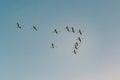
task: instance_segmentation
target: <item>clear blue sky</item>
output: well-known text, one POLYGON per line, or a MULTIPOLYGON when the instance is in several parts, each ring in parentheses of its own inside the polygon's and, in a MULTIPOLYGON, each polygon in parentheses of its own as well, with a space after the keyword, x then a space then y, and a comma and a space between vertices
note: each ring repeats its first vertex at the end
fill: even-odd
POLYGON ((0 0, 0 80, 120 80, 120 75, 119 77, 120 71, 120 32, 120 0, 0 0), (72 50, 72 46, 76 36, 75 34, 68 34, 64 28, 66 25, 73 26, 78 29, 79 28, 84 30, 83 38, 83 42, 81 44, 79 52, 77 55, 74 55, 71 50, 72 50), (52 32, 55 27, 61 31, 58 35, 53 34, 52 32), (20 30, 16 28, 16 23, 19 22, 24 27, 20 30), (50 48, 51 42, 54 42, 58 48, 52 49, 50 48), (39 27, 36 33, 32 28, 33 24, 34 25, 39 27))

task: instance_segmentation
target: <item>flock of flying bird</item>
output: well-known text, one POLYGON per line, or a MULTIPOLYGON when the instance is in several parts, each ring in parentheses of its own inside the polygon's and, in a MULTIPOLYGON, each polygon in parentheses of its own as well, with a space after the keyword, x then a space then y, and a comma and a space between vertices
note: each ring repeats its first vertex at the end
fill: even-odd
MULTIPOLYGON (((78 51, 77 51, 79 48, 81 42, 82 42, 81 38, 82 37, 78 37, 76 42, 74 44, 74 48, 73 53, 76 54, 77 54, 78 51)), ((68 31, 66 32, 70 32, 75 33, 76 32, 74 28, 75 27, 70 27, 66 26, 65 29, 68 31)), ((83 34, 81 30, 79 28, 78 32, 80 35, 81 36, 83 35, 81 34, 83 34)), ((59 31, 56 29, 54 29, 54 33, 58 34, 59 31)), ((53 44, 52 42, 51 48, 55 48, 54 42, 53 44)))
MULTIPOLYGON (((78 40, 74 43, 74 47, 73 52, 75 54, 77 54, 78 51, 77 50, 79 49, 81 41, 82 43, 81 37, 83 34, 81 30, 79 29, 77 32, 78 33, 81 35, 76 39, 78 40)), ((75 31, 74 27, 70 27, 66 26, 65 28, 67 32, 71 32, 74 33, 77 31, 75 31)), ((21 29, 22 27, 17 21, 16 25, 17 23, 17 28, 21 29)), ((56 29, 55 28, 53 32, 56 34, 60 33, 58 32, 61 32, 56 29)), ((36 26, 35 28, 34 24, 32 27, 36 32, 38 30, 36 26)), ((55 44, 53 43, 51 43, 51 48, 55 48, 55 44)))
MULTIPOLYGON (((16 25, 17 23, 17 28, 21 29, 22 27, 17 21, 16 25)), ((33 28, 36 32, 37 30, 37 26, 36 28, 33 24, 33 28)))

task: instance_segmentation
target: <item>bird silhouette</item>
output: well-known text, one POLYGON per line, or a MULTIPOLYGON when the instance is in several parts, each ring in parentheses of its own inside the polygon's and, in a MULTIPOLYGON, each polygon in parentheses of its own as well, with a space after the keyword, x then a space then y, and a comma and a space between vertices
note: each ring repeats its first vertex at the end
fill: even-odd
POLYGON ((81 43, 81 38, 79 37, 78 38, 78 39, 81 43))
POLYGON ((33 28, 36 32, 37 30, 37 29, 33 24, 33 28))
POLYGON ((80 35, 82 35, 82 33, 80 29, 79 30, 80 35))
POLYGON ((76 50, 73 50, 73 53, 76 54, 76 50))
POLYGON ((15 24, 17 24, 17 28, 21 29, 22 28, 18 22, 15 24))
POLYGON ((72 28, 72 32, 75 33, 75 31, 73 27, 70 28, 72 28))
POLYGON ((51 47, 51 48, 55 48, 54 44, 52 42, 51 47))
POLYGON ((65 29, 69 32, 71 31, 69 29, 67 25, 65 29))
POLYGON ((56 29, 55 28, 53 32, 57 34, 59 33, 57 32, 61 32, 56 29))

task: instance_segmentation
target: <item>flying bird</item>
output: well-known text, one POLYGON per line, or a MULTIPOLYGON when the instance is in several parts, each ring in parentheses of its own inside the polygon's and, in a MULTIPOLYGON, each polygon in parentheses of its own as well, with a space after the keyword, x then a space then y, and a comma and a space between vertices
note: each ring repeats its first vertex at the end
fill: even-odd
POLYGON ((78 46, 76 44, 74 45, 76 50, 78 49, 78 46))
POLYGON ((77 47, 79 45, 77 41, 75 44, 77 47))
POLYGON ((54 29, 54 31, 57 35, 59 31, 56 29, 54 29))
POLYGON ((72 32, 75 33, 75 31, 73 27, 70 28, 72 28, 72 32))
POLYGON ((37 30, 37 29, 33 24, 33 28, 36 32, 37 30))
POLYGON ((76 54, 76 50, 73 50, 73 53, 76 54))
POLYGON ((82 33, 80 29, 79 30, 80 35, 82 35, 82 33))
POLYGON ((52 42, 51 47, 51 48, 55 48, 54 44, 52 42))
POLYGON ((81 38, 79 37, 78 38, 78 39, 81 43, 81 38))
POLYGON ((17 28, 21 29, 22 28, 18 22, 15 24, 17 24, 17 28))
POLYGON ((71 31, 69 29, 67 25, 65 29, 69 32, 71 31))

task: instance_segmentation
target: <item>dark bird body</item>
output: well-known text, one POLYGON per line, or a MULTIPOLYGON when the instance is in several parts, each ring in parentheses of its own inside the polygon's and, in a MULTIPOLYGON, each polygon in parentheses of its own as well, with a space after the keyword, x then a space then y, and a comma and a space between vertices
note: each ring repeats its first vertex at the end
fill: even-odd
POLYGON ((79 30, 80 35, 82 35, 82 33, 80 29, 79 30))
POLYGON ((81 38, 79 37, 78 38, 78 39, 81 43, 81 38))
POLYGON ((17 28, 20 28, 21 30, 21 27, 17 21, 16 25, 17 23, 17 28))
POLYGON ((37 29, 34 25, 33 28, 36 32, 37 30, 37 29))
POLYGON ((76 54, 76 50, 73 50, 73 53, 76 54))
POLYGON ((72 28, 72 32, 75 33, 75 31, 73 27, 70 28, 72 28))
POLYGON ((76 42, 75 45, 78 46, 78 42, 76 42))
POLYGON ((54 44, 52 42, 51 47, 51 48, 55 48, 54 44))
POLYGON ((71 31, 69 29, 67 25, 65 29, 69 32, 71 31))
POLYGON ((78 49, 78 46, 76 45, 74 45, 76 50, 78 49))
POLYGON ((54 29, 54 31, 57 35, 58 33, 57 29, 54 29))

